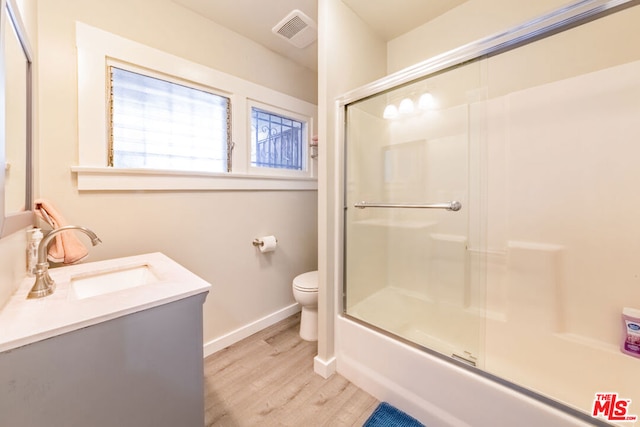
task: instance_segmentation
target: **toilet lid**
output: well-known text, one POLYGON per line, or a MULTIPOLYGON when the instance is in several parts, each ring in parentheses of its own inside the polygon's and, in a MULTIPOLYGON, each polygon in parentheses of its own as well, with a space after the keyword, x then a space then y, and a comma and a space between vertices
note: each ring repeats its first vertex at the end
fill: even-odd
POLYGON ((318 271, 312 271, 299 275, 294 278, 293 283, 294 287, 301 290, 312 291, 318 291, 318 271))

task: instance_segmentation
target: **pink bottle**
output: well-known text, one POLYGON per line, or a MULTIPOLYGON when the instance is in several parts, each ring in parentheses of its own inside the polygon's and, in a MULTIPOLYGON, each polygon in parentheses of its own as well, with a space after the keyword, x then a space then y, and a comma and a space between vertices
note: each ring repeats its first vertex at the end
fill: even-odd
POLYGON ((624 307, 622 313, 622 318, 624 330, 623 338, 621 346, 621 351, 629 355, 640 358, 640 310, 624 307))

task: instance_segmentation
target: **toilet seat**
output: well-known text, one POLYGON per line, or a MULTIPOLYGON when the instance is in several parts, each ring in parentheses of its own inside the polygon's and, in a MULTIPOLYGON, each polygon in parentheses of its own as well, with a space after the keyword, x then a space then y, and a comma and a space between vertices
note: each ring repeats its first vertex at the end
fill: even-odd
POLYGON ((297 290, 303 292, 318 292, 318 271, 312 271, 296 276, 293 281, 293 287, 297 290))

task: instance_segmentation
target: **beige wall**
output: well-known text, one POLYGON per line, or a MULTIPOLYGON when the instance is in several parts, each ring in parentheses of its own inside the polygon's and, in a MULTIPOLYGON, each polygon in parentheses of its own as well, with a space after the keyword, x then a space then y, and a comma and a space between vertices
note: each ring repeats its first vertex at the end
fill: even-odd
POLYGON ((44 30, 41 36, 48 44, 40 51, 44 61, 51 61, 53 56, 57 62, 70 61, 69 67, 76 60, 68 40, 73 40, 75 28, 71 23, 77 20, 121 36, 253 82, 269 87, 315 104, 317 100, 317 77, 315 72, 286 60, 281 56, 169 0, 100 1, 96 0, 55 0, 38 2, 39 25, 44 30))
POLYGON ((320 289, 319 298, 319 331, 318 358, 325 363, 329 363, 334 355, 334 320, 336 312, 335 302, 339 291, 336 287, 339 271, 339 253, 336 249, 341 243, 341 237, 338 229, 341 209, 340 194, 341 154, 336 125, 336 100, 342 94, 385 75, 386 44, 376 36, 366 24, 358 17, 340 0, 319 0, 319 77, 318 81, 319 93, 318 105, 319 109, 319 134, 320 138, 319 155, 319 272, 320 289))
POLYGON ((17 287, 26 275, 26 259, 25 255, 26 245, 26 232, 20 231, 0 239, 0 309, 3 307, 17 287))
POLYGON ((38 2, 40 61, 40 97, 39 196, 53 201, 69 222, 90 227, 101 237, 104 243, 90 250, 89 261, 157 251, 165 253, 213 285, 205 305, 205 343, 293 304, 291 281, 296 274, 317 268, 317 195, 315 191, 238 191, 78 192, 71 167, 78 164, 76 51, 75 46, 75 20, 81 22, 311 102, 316 103, 316 74, 179 6, 170 0, 117 0, 111 1, 63 0, 38 2), (268 234, 275 234, 280 242, 277 251, 271 254, 259 254, 251 243, 254 238, 268 234))

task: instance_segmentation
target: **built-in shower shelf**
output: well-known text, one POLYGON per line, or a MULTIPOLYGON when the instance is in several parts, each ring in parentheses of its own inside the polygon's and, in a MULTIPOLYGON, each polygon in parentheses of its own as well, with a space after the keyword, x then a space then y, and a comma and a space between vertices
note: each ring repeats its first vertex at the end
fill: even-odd
POLYGON ((605 342, 597 339, 586 337, 582 335, 570 333, 558 333, 553 335, 557 336, 557 337, 571 342, 577 344, 588 347, 590 348, 615 354, 624 355, 624 354, 620 352, 619 347, 616 345, 605 342))

